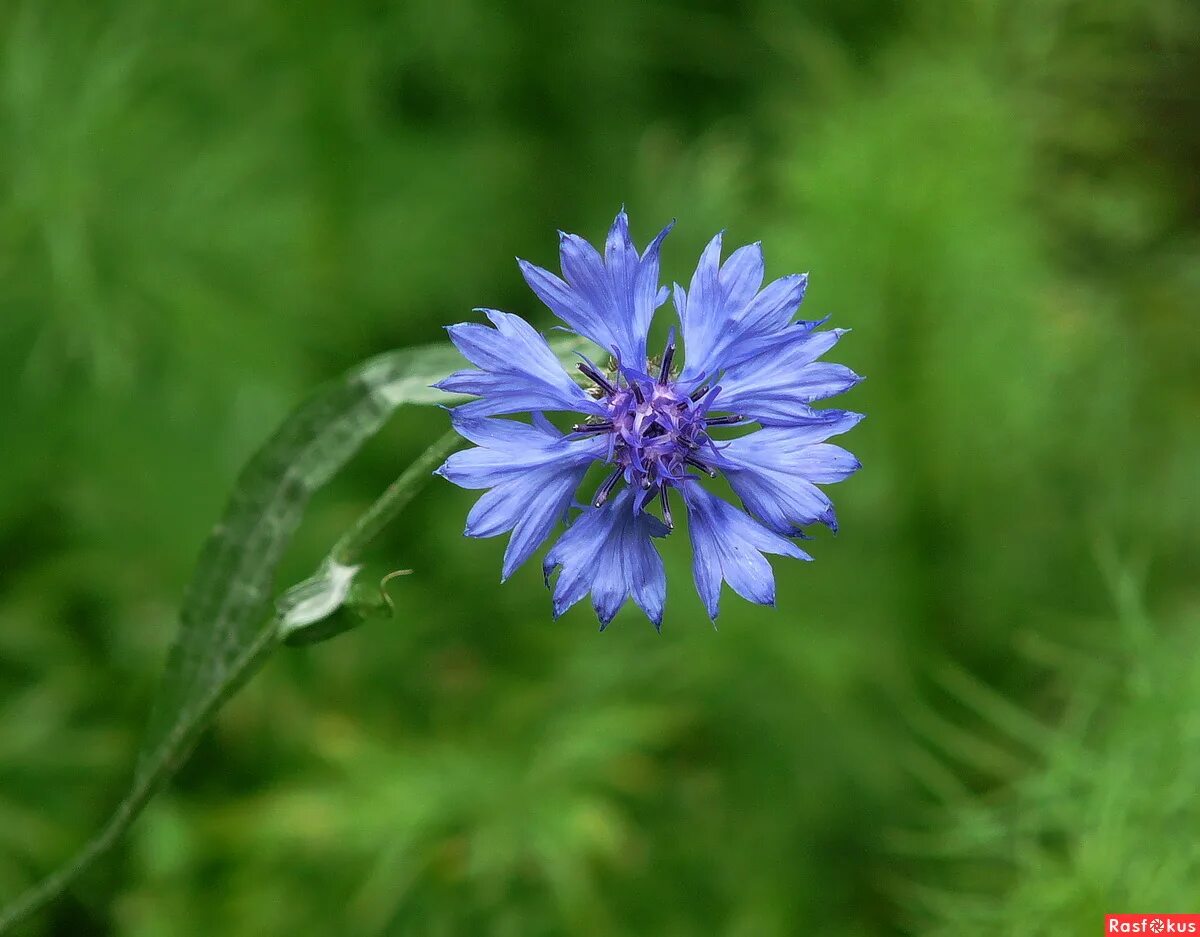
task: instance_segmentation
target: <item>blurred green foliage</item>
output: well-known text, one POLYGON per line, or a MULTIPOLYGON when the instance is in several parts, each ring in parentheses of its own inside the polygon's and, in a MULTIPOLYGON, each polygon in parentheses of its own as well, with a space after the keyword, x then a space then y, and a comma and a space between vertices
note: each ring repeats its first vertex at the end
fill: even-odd
MULTIPOLYGON (((1098 934, 1105 912, 1198 911, 1200 677, 1200 484, 1200 9, 1186 0, 942 0, 719 4, 412 2, 405 3, 12 2, 0 6, 0 899, 64 859, 104 818, 125 787, 188 571, 240 465, 309 387, 384 348, 431 341, 482 303, 550 320, 522 284, 511 257, 552 264, 557 227, 597 237, 623 201, 642 239, 677 215, 664 275, 683 280, 710 233, 728 225, 731 241, 765 240, 770 274, 811 271, 805 311, 853 328, 838 356, 870 379, 846 401, 871 416, 850 438, 866 469, 836 490, 843 532, 813 544, 817 563, 780 565, 778 611, 727 599, 715 634, 690 588, 686 543, 667 544, 671 592, 663 636, 628 611, 601 637, 584 607, 555 623, 536 567, 498 584, 501 543, 459 536, 471 494, 436 481, 376 548, 372 572, 414 568, 391 586, 400 614, 316 647, 283 651, 233 704, 120 848, 23 932, 33 935, 487 935, 1098 934)), ((446 424, 440 410, 406 410, 315 506, 285 570, 292 582, 446 424)))

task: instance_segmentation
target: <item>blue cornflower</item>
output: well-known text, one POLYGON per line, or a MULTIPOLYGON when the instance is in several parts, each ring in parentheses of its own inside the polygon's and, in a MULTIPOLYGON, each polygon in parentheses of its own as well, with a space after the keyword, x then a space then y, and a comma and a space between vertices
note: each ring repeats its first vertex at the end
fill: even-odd
POLYGON ((526 261, 517 261, 530 288, 568 327, 613 355, 606 369, 584 358, 577 367, 592 385, 586 391, 566 373, 542 336, 519 316, 481 309, 493 326, 460 323, 447 329, 453 342, 475 368, 459 371, 435 386, 479 398, 452 410, 453 425, 476 447, 452 454, 437 472, 463 488, 487 489, 467 516, 466 536, 489 537, 512 531, 503 562, 503 580, 533 554, 574 507, 580 512, 549 551, 542 567, 548 584, 558 568, 552 599, 556 618, 589 593, 603 629, 629 596, 661 628, 666 586, 663 561, 652 541, 673 530, 672 490, 687 508, 696 587, 712 620, 716 618, 722 581, 751 602, 774 605, 774 579, 766 552, 810 561, 792 538, 804 538, 803 526, 821 522, 836 531, 834 507, 817 485, 841 481, 860 467, 854 455, 826 440, 855 426, 862 414, 811 405, 848 389, 862 379, 844 366, 817 361, 845 332, 840 329, 819 330, 820 322, 792 320, 805 292, 807 275, 786 276, 765 286, 761 244, 742 247, 721 264, 722 235, 715 236, 703 252, 688 291, 676 284, 672 293, 688 361, 680 367, 674 327, 658 360, 647 360, 647 337, 654 312, 670 295, 659 283, 659 251, 670 224, 639 255, 622 210, 609 231, 603 255, 577 235, 559 234, 563 279, 526 261), (607 464, 609 472, 584 507, 574 496, 593 463, 607 464), (746 512, 704 488, 700 479, 724 474, 746 512), (584 415, 568 432, 561 432, 542 413, 566 411, 584 415), (759 427, 730 439, 717 438, 722 428, 746 428, 759 427), (494 417, 531 411, 531 423, 494 417))

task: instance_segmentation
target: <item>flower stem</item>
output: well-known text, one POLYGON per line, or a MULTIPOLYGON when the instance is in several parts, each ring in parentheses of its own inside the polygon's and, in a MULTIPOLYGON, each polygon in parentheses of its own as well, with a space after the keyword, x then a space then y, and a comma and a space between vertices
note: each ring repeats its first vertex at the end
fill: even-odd
POLYGON ((0 934, 4 933, 32 913, 56 898, 100 857, 107 852, 131 825, 164 782, 170 778, 186 759, 194 742, 220 708, 261 666, 279 641, 278 628, 270 627, 263 629, 231 666, 226 680, 212 688, 203 705, 190 720, 178 723, 149 761, 154 765, 153 770, 136 774, 133 786, 104 827, 83 846, 70 861, 30 888, 0 912, 0 934))
POLYGON ((356 521, 338 540, 329 554, 338 563, 350 564, 360 555, 362 551, 408 504, 439 462, 462 443, 462 439, 453 429, 429 446, 384 492, 356 521))
MULTIPOLYGON (((82 874, 117 842, 160 788, 182 765, 200 735, 224 703, 255 674, 284 637, 278 616, 241 652, 220 682, 214 685, 191 717, 178 722, 146 762, 150 769, 136 772, 133 785, 105 826, 67 862, 0 910, 0 935, 63 893, 82 874)), ((411 464, 338 540, 329 554, 343 564, 351 564, 372 540, 398 515, 424 484, 434 466, 462 441, 453 430, 439 439, 411 464)))

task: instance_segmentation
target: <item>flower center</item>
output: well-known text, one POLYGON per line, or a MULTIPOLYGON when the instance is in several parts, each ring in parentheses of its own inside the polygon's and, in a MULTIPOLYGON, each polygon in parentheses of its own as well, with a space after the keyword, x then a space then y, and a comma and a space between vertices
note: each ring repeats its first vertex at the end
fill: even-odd
POLYGON ((619 366, 610 379, 589 362, 577 366, 598 388, 607 410, 606 418, 573 426, 575 433, 608 435, 609 451, 606 461, 616 466, 591 500, 595 508, 603 505, 621 480, 638 492, 634 505, 639 512, 656 491, 660 494, 664 523, 672 526, 667 490, 689 476, 689 466, 715 478, 717 473, 705 456, 716 452, 707 430, 712 426, 739 423, 741 416, 708 417, 708 412, 721 388, 702 386, 688 393, 670 377, 675 348, 673 329, 656 376, 619 366))

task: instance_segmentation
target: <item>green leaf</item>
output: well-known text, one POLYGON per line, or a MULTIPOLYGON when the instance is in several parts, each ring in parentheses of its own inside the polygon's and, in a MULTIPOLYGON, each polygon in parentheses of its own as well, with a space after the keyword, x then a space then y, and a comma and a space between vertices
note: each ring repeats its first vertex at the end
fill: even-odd
POLYGON ((310 499, 380 428, 394 409, 403 403, 431 402, 437 393, 427 386, 448 372, 453 350, 439 347, 392 352, 368 361, 299 406, 241 473, 224 517, 209 537, 183 601, 180 632, 170 653, 135 775, 139 781, 156 773, 165 758, 177 756, 185 739, 219 687, 225 695, 237 689, 239 669, 247 669, 244 656, 278 626, 270 610, 276 569, 303 516, 310 499))
MULTIPOLYGON (((460 399, 429 387, 464 364, 452 345, 436 345, 390 352, 369 360, 303 402, 254 456, 239 477, 225 514, 205 544, 182 606, 180 631, 171 650, 136 767, 131 789, 107 825, 73 859, 0 912, 0 934, 61 892, 121 835, 161 785, 182 763, 198 736, 226 700, 250 677, 282 640, 291 636, 293 644, 321 639, 346 628, 323 624, 341 611, 352 591, 357 556, 375 534, 398 513, 457 439, 451 432, 412 465, 334 546, 314 576, 286 592, 272 608, 276 569, 296 530, 312 495, 332 478, 400 405, 446 403, 460 399)), ((551 343, 566 364, 586 343, 571 338, 551 343)))
MULTIPOLYGON (((176 736, 195 723, 216 689, 236 690, 235 672, 248 652, 278 625, 269 611, 276 569, 301 520, 310 498, 379 430, 392 411, 403 404, 438 404, 457 399, 430 386, 464 364, 453 345, 437 345, 388 352, 364 363, 299 407, 243 470, 223 520, 210 535, 183 603, 180 633, 172 649, 138 762, 138 779, 152 773, 180 747, 176 736)), ((353 563, 344 543, 339 543, 317 576, 326 608, 314 620, 300 621, 320 609, 304 605, 283 610, 294 618, 286 630, 293 631, 330 615, 342 603, 354 574, 332 573, 353 563)), ((557 342, 556 351, 566 361, 583 345, 579 339, 557 342)))

